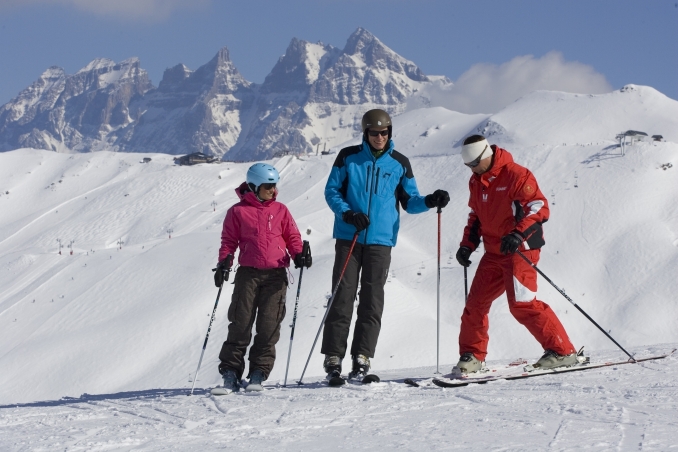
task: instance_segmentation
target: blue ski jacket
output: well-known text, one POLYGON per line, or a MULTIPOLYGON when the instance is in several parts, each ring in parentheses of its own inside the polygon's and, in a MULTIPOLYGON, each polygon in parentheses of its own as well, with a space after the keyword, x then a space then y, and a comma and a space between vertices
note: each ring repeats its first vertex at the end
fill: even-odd
POLYGON ((378 158, 374 157, 367 142, 342 149, 335 160, 325 188, 325 199, 335 216, 333 235, 335 239, 352 240, 356 230, 355 226, 345 223, 342 218, 343 213, 350 210, 356 213, 366 213, 370 219, 370 225, 359 234, 358 241, 366 245, 376 245, 395 246, 399 229, 400 216, 399 209, 401 205, 406 212, 413 214, 420 213, 428 210, 423 197, 419 193, 409 160, 394 149, 393 141, 389 140, 387 150, 378 158))

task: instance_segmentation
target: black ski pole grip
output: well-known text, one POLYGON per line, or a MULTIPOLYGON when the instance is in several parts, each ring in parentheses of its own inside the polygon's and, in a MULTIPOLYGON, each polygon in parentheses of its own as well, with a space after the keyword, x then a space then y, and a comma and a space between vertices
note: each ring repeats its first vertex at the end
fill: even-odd
POLYGON ((303 262, 303 265, 308 268, 311 266, 312 262, 311 252, 310 247, 310 243, 304 239, 302 249, 303 262))

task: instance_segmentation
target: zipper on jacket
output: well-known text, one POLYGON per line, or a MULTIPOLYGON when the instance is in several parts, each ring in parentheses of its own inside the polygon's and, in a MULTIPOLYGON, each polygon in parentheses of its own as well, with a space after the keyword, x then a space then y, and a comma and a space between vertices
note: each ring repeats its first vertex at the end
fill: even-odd
POLYGON ((380 168, 377 168, 376 177, 374 192, 374 194, 377 194, 378 192, 378 184, 379 180, 380 168))
MULTIPOLYGON (((370 217, 370 223, 372 220, 370 213, 371 208, 372 190, 369 190, 368 206, 367 213, 369 219, 370 217)), ((372 178, 370 181, 369 176, 371 168, 372 167, 368 167, 368 180, 373 183, 372 184, 373 186, 377 184, 374 183, 374 178, 379 171, 381 169, 375 169, 377 170, 372 173, 372 178)), ((369 224, 365 230, 365 234, 363 242, 363 245, 367 245, 367 238, 368 236, 369 224)), ((372 163, 374 164, 372 165, 376 167, 376 163, 372 163)))
POLYGON ((368 192, 369 192, 369 186, 371 171, 371 166, 368 166, 367 170, 366 185, 365 191, 368 192))

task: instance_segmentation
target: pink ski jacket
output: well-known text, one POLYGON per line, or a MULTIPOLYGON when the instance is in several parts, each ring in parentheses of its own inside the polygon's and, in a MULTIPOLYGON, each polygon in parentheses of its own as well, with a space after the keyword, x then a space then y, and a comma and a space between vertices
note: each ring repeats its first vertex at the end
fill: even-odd
POLYGON ((241 200, 228 210, 223 225, 219 261, 223 260, 229 254, 235 254, 236 248, 240 248, 238 263, 243 266, 265 269, 289 267, 290 261, 290 256, 294 257, 302 251, 302 242, 300 232, 289 211, 285 205, 272 199, 262 203, 244 182, 235 192, 241 200))

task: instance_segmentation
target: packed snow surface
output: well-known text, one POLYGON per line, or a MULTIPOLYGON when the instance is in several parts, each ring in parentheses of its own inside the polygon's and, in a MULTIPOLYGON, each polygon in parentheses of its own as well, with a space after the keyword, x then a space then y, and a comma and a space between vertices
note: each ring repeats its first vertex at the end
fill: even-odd
MULTIPOLYGON (((678 358, 510 382, 502 381, 454 389, 410 388, 401 383, 405 377, 431 377, 436 363, 436 288, 437 218, 434 211, 418 215, 404 214, 386 288, 386 307, 373 368, 386 382, 373 386, 322 387, 322 355, 315 349, 302 387, 296 386, 322 317, 330 289, 333 258, 332 217, 322 193, 334 156, 287 156, 271 161, 281 173, 279 197, 290 209, 313 252, 313 266, 304 272, 287 388, 282 388, 299 271, 293 269, 276 365, 262 395, 239 394, 213 399, 206 391, 220 383, 216 358, 227 331, 226 313, 233 285, 223 291, 193 398, 188 396, 216 296, 211 269, 216 262, 223 218, 250 164, 226 163, 180 168, 169 155, 102 152, 72 155, 23 148, 0 156, 0 450, 89 450, 234 449, 327 450, 350 445, 357 449, 451 449, 664 450, 678 446, 676 431, 678 358)), ((461 164, 458 143, 464 136, 485 129, 495 132, 489 140, 508 149, 518 162, 532 169, 552 206, 539 268, 626 349, 641 356, 670 352, 678 342, 675 278, 678 273, 678 158, 676 102, 645 86, 594 98, 540 92, 520 100, 497 115, 464 115, 441 108, 414 110, 394 118, 396 148, 409 157, 422 194, 441 188, 448 190, 452 200, 441 216, 440 372, 447 373, 458 359, 457 339, 464 298, 463 271, 454 258, 468 211, 468 169, 461 164), (622 155, 613 137, 629 128, 666 136, 668 142, 636 142, 622 155), (580 121, 582 102, 594 102, 605 122, 580 121), (652 105, 652 124, 638 105, 652 105), (549 121, 557 138, 549 140, 549 121)), ((540 276, 539 298, 552 305, 577 347, 585 346, 593 361, 622 361, 626 356, 540 276)), ((489 365, 502 365, 520 357, 532 362, 543 353, 539 345, 512 317, 502 296, 490 312, 489 365)), ((470 279, 482 254, 471 256, 470 279)))

